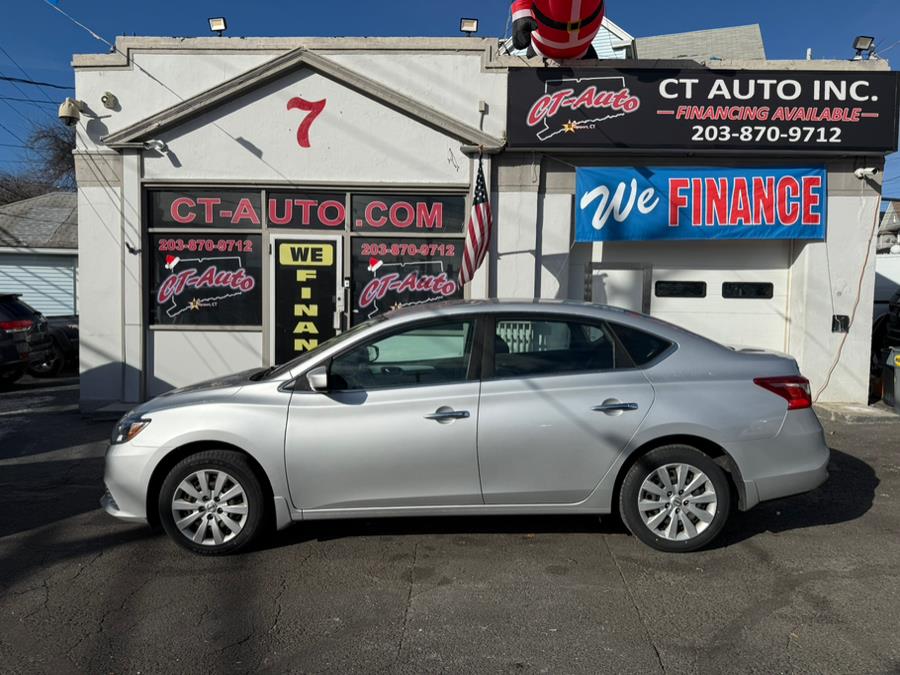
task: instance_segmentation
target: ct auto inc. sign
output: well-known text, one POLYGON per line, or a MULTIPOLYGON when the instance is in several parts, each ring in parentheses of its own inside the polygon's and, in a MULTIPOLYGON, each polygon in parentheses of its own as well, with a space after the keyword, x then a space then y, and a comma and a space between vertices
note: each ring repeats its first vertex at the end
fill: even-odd
POLYGON ((755 168, 695 167, 689 168, 612 167, 608 168, 578 168, 576 174, 576 242, 605 241, 732 239, 794 239, 821 240, 825 238, 827 214, 827 175, 824 167, 775 168, 755 168))
POLYGON ((898 149, 898 72, 745 71, 617 69, 522 68, 510 71, 508 86, 508 147, 515 148, 629 149, 798 150, 821 152, 883 152, 898 149))

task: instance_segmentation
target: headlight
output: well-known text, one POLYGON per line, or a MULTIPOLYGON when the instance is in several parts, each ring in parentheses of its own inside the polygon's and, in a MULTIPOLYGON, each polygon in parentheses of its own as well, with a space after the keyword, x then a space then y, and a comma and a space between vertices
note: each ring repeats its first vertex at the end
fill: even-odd
POLYGON ((137 415, 125 415, 116 425, 113 431, 111 439, 111 444, 119 444, 127 442, 131 440, 139 434, 152 420, 137 415))

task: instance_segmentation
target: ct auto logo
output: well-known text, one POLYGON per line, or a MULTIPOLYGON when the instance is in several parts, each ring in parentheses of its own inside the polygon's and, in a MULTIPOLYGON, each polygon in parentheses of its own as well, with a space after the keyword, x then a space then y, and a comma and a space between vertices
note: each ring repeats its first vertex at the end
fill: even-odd
POLYGON ((612 118, 621 117, 634 112, 640 108, 640 98, 630 92, 625 83, 624 77, 579 78, 564 78, 546 81, 544 94, 533 103, 528 113, 527 122, 529 127, 538 128, 537 139, 545 141, 559 134, 575 133, 581 130, 594 129, 596 125, 612 118), (579 110, 583 110, 584 119, 572 119, 579 110))

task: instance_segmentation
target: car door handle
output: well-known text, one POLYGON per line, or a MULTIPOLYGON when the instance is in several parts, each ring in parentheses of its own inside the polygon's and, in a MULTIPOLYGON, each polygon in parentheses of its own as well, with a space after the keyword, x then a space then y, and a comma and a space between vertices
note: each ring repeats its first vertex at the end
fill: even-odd
POLYGON ((608 413, 630 411, 638 410, 639 406, 636 402, 629 402, 625 403, 616 401, 609 401, 592 408, 593 411, 608 413))
POLYGON ((433 420, 441 422, 445 421, 449 421, 457 419, 466 419, 470 417, 469 411, 462 411, 444 410, 438 409, 436 412, 425 416, 426 419, 433 420))

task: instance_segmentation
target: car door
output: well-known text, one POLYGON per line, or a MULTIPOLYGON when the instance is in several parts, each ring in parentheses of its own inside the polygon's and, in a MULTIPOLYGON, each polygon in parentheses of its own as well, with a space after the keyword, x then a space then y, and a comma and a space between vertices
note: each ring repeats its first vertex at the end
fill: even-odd
POLYGON ((476 453, 476 436, 481 354, 476 341, 476 319, 469 317, 420 322, 377 336, 334 357, 328 368, 328 392, 295 391, 291 397, 286 432, 286 467, 294 505, 306 510, 465 505, 482 504, 476 453))
POLYGON ((653 389, 630 359, 604 323, 557 316, 498 316, 486 325, 488 353, 481 391, 478 430, 478 448, 484 500, 488 504, 576 503, 587 498, 636 431, 653 403, 653 389))

